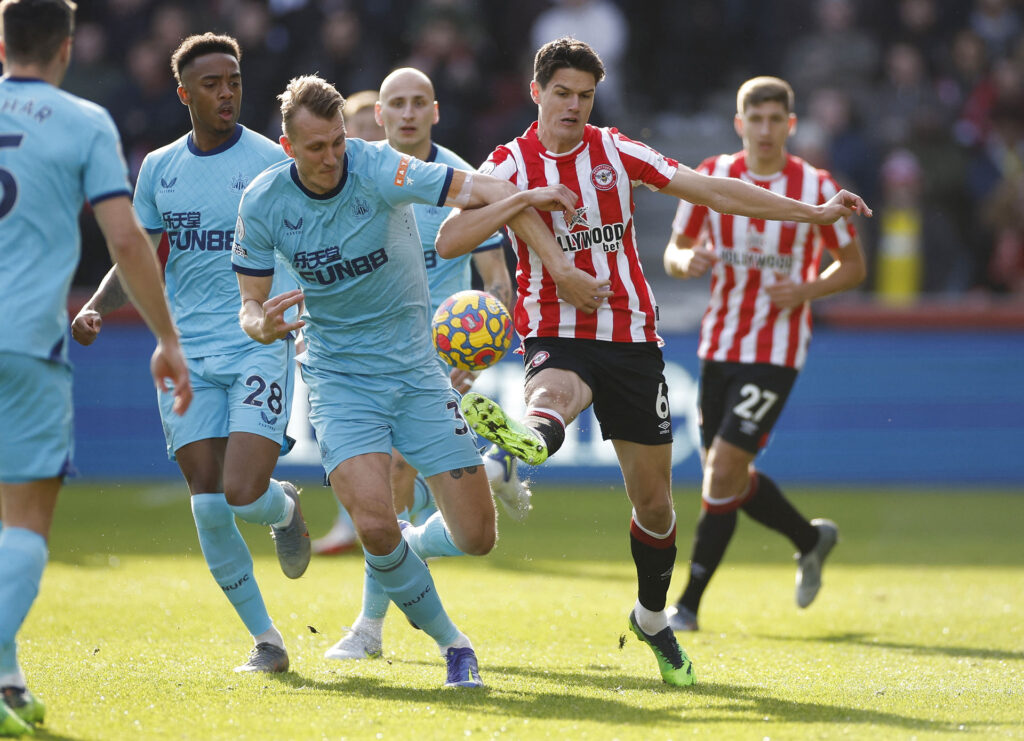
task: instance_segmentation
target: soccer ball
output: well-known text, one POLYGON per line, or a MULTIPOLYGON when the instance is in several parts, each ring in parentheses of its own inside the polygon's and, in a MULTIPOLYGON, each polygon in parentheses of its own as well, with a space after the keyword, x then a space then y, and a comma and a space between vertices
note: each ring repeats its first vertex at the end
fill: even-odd
POLYGON ((451 366, 464 370, 477 371, 490 367, 499 361, 510 347, 513 332, 511 318, 503 304, 491 294, 475 290, 466 290, 454 294, 443 301, 433 316, 432 325, 433 340, 439 356, 451 366))

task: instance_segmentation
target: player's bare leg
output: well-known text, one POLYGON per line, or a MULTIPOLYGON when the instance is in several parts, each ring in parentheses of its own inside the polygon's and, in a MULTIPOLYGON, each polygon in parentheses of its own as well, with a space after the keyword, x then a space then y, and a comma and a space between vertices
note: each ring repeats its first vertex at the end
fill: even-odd
MULTIPOLYGON (((472 687, 481 686, 475 654, 467 637, 460 632, 445 612, 429 571, 423 561, 402 537, 394 510, 390 481, 390 456, 382 453, 367 453, 347 459, 334 468, 328 479, 339 500, 351 514, 364 549, 368 570, 408 619, 434 639, 447 663, 449 676, 445 686, 472 687)), ((466 540, 467 547, 482 549, 485 541, 466 540)), ((485 551, 493 545, 493 528, 485 551)), ((478 473, 486 488, 486 482, 479 468, 478 473)), ((493 503, 490 503, 492 522, 494 517, 493 503)), ((489 492, 482 496, 490 502, 489 492)))

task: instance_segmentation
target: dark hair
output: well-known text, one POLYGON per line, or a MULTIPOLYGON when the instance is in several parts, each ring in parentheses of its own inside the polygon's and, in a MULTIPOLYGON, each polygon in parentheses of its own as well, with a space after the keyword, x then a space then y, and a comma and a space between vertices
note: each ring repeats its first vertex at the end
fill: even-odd
POLYGON ((785 81, 777 77, 765 76, 760 76, 748 80, 741 85, 737 94, 737 112, 742 115, 748 106, 758 105, 767 102, 778 102, 782 104, 788 113, 793 113, 795 98, 792 87, 785 81))
POLYGON ((332 119, 337 115, 346 101, 335 87, 318 76, 314 74, 297 77, 290 80, 284 92, 277 96, 281 105, 282 129, 287 134, 291 119, 300 108, 305 108, 318 118, 332 119))
POLYGON ((0 5, 0 15, 1 31, 9 60, 21 64, 47 64, 54 58, 63 42, 74 33, 74 15, 78 5, 68 0, 4 0, 0 5))
POLYGON ((223 53, 234 57, 239 62, 241 58, 241 49, 236 39, 227 35, 218 35, 210 32, 199 35, 193 35, 185 38, 173 53, 171 59, 171 67, 178 84, 182 84, 182 72, 187 65, 198 57, 213 53, 223 53))
POLYGON ((594 77, 596 82, 600 82, 605 76, 604 66, 599 56, 593 48, 586 43, 570 37, 562 37, 543 45, 537 52, 534 63, 534 78, 541 88, 545 88, 557 70, 565 68, 575 69, 591 73, 594 77))

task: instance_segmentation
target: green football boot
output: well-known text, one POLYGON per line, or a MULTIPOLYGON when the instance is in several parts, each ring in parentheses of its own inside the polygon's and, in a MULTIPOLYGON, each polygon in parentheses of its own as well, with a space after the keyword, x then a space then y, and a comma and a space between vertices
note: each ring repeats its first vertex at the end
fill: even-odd
POLYGON ((4 702, 0 700, 0 737, 17 737, 25 735, 32 735, 34 732, 33 726, 27 723, 12 709, 4 702))
POLYGON ((25 722, 31 724, 43 724, 45 713, 45 705, 26 688, 7 686, 0 689, 0 698, 6 706, 12 710, 25 722))
POLYGON ((663 681, 668 684, 676 686, 688 686, 696 683, 696 675, 689 657, 680 647, 671 628, 667 627, 653 636, 645 633, 636 622, 635 611, 631 611, 629 618, 629 628, 639 639, 650 647, 654 654, 659 666, 663 681))
POLYGON ((464 417, 476 433, 514 455, 528 465, 539 465, 547 459, 548 453, 545 443, 534 431, 520 422, 509 417, 498 404, 476 392, 469 392, 462 397, 461 408, 464 417))

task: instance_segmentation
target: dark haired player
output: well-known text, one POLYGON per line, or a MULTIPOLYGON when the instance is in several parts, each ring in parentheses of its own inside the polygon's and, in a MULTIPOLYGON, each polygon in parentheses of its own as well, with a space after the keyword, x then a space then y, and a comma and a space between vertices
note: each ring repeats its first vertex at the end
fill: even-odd
MULTIPOLYGON (((165 231, 169 239, 166 286, 190 370, 196 400, 189 413, 179 418, 170 413, 170 394, 162 391, 158 397, 170 459, 176 460, 188 485, 201 548, 211 572, 255 642, 249 659, 235 671, 283 672, 290 663, 282 637, 269 616, 253 572, 252 558, 234 518, 271 526, 282 570, 291 578, 302 576, 310 557, 310 543, 294 485, 270 478, 284 444, 294 377, 294 342, 290 340, 267 347, 254 342, 238 327, 237 284, 229 264, 238 208, 243 190, 263 169, 286 158, 280 145, 238 124, 242 89, 239 46, 232 37, 209 33, 187 37, 172 55, 171 64, 178 84, 178 96, 190 112, 192 131, 146 156, 140 171, 134 201, 135 211, 155 246, 165 231)), ((86 346, 96 338, 104 315, 126 303, 114 268, 76 318, 72 327, 74 338, 86 346)))
POLYGON ((512 235, 518 254, 516 324, 524 343, 526 415, 522 422, 509 418, 497 404, 473 392, 464 397, 462 409, 476 432, 533 465, 542 463, 563 444, 565 426, 592 403, 604 437, 613 441, 633 511, 630 527, 630 545, 638 576, 638 600, 629 615, 629 628, 653 650, 664 682, 686 686, 696 681, 692 665, 668 626, 665 604, 675 558, 675 517, 671 494, 671 422, 656 324, 657 306, 638 259, 632 213, 633 182, 716 209, 755 217, 829 223, 865 207, 860 198, 844 191, 822 206, 810 206, 736 180, 703 176, 612 129, 587 125, 603 70, 600 58, 587 43, 566 37, 545 44, 536 54, 531 96, 538 105, 538 120, 522 136, 496 149, 479 170, 514 184, 519 192, 495 204, 454 214, 440 229, 436 247, 442 256, 454 256, 472 248, 482 237, 521 212, 525 204, 524 189, 561 184, 578 194, 573 212, 541 214, 561 248, 562 254, 541 253, 520 234, 512 235), (569 267, 583 270, 607 288, 583 297, 564 293, 554 279, 569 267))
POLYGON ((57 89, 70 63, 76 5, 66 0, 4 0, 0 5, 3 33, 0 56, 6 74, 0 80, 0 308, 8 320, 0 337, 0 510, 3 520, 0 530, 0 737, 32 734, 34 724, 44 721, 44 704, 29 691, 17 658, 16 637, 38 593, 48 556, 47 541, 62 480, 73 471, 71 367, 68 362, 66 305, 72 277, 81 255, 78 216, 84 201, 89 199, 113 259, 118 260, 129 293, 159 342, 151 360, 151 373, 160 388, 173 381, 173 412, 186 413, 192 397, 186 365, 160 282, 158 264, 131 210, 126 168, 117 131, 106 109, 57 89))

